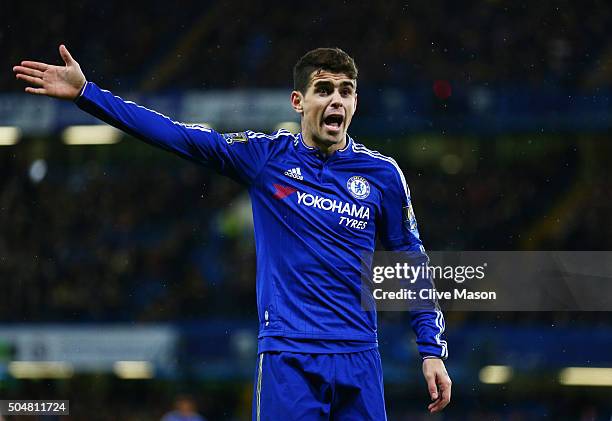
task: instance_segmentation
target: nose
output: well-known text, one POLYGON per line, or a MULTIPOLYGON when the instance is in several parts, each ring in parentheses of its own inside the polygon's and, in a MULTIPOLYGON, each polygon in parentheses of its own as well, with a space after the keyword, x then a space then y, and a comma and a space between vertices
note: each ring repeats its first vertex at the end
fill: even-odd
POLYGON ((334 108, 340 108, 342 105, 342 98, 339 91, 338 90, 334 90, 332 97, 330 106, 334 108))

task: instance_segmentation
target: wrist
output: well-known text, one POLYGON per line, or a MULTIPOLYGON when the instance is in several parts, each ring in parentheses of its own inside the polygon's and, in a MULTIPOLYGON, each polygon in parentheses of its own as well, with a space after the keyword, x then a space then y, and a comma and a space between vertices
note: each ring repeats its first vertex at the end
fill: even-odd
POLYGON ((88 83, 86 79, 78 91, 77 95, 73 98, 73 102, 76 102, 81 98, 88 83))

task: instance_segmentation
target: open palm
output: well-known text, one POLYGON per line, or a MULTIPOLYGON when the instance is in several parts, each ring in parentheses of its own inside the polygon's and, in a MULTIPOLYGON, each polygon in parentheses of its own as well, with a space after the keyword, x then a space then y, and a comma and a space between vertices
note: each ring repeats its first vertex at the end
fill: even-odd
POLYGON ((65 66, 57 66, 35 61, 22 61, 20 65, 12 67, 17 79, 27 82, 30 86, 26 87, 25 91, 32 94, 44 95, 56 98, 72 100, 77 97, 81 89, 86 82, 85 76, 81 70, 79 65, 72 57, 64 45, 60 45, 59 50, 60 55, 65 62, 65 66))

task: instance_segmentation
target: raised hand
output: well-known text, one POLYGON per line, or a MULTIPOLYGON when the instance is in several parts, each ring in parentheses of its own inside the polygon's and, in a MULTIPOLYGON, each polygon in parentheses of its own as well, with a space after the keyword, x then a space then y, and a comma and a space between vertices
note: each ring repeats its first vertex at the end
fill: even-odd
POLYGON ((17 79, 27 82, 31 86, 25 87, 25 92, 38 95, 44 95, 56 98, 72 100, 78 96, 81 89, 86 82, 85 76, 81 70, 79 65, 72 57, 64 45, 59 45, 59 51, 60 55, 65 63, 65 66, 57 66, 39 62, 31 61, 22 61, 20 65, 12 67, 17 79))

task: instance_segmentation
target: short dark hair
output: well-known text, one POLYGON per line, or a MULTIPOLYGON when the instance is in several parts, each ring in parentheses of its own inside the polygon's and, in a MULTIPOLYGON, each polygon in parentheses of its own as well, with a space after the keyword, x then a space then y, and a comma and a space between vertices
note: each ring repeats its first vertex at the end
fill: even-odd
POLYGON ((352 57, 339 48, 318 48, 308 52, 300 58, 293 68, 294 90, 305 93, 310 82, 310 77, 313 72, 321 70, 337 73, 344 73, 351 79, 357 79, 358 74, 358 70, 352 57))

